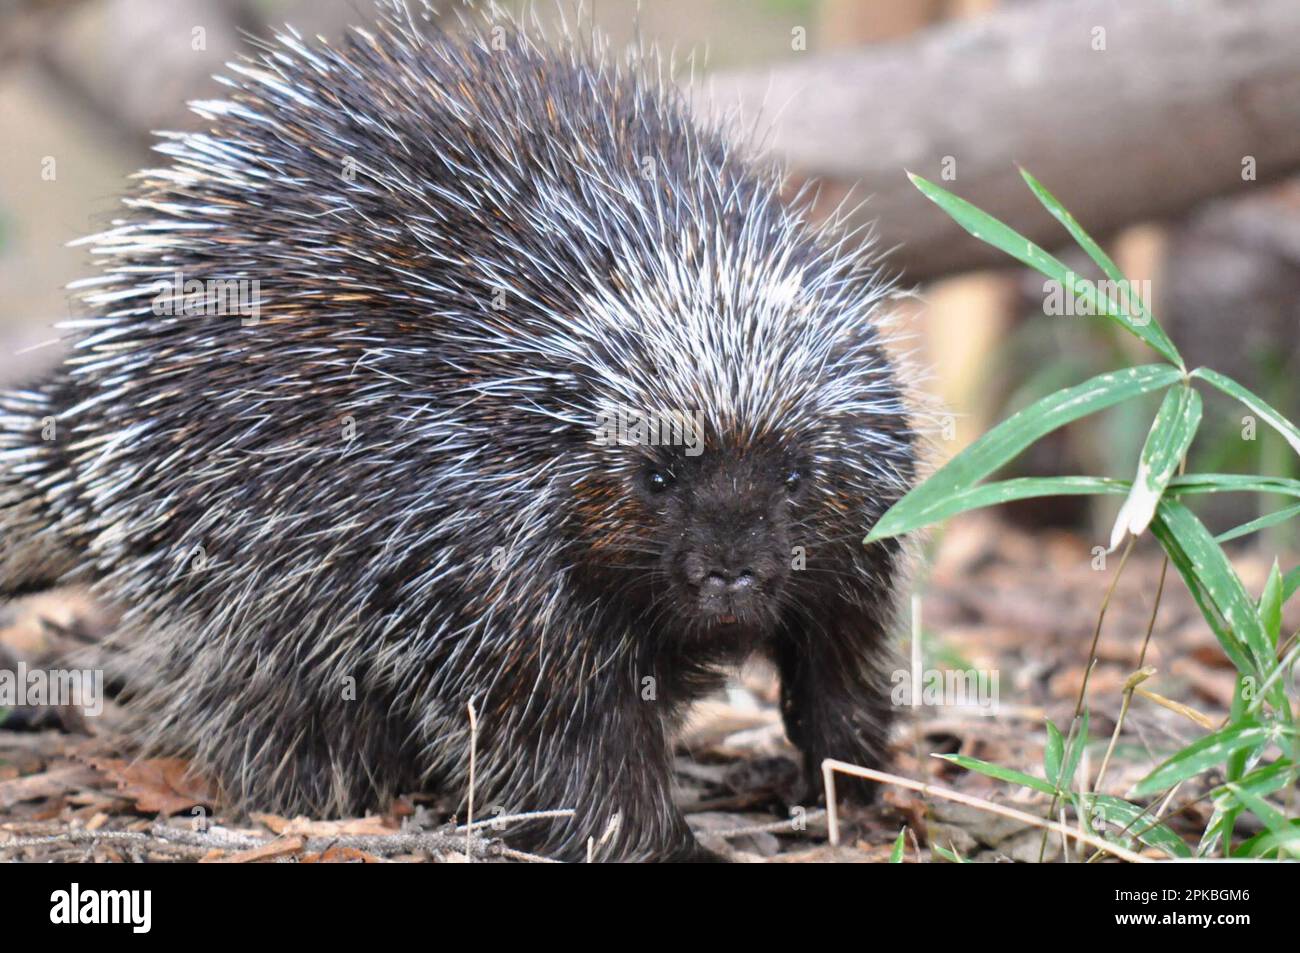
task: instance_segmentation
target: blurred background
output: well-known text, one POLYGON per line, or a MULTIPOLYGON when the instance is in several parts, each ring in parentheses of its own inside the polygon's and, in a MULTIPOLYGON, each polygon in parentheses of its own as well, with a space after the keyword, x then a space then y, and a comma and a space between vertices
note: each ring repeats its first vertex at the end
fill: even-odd
MULTIPOLYGON (((1053 249, 1064 234, 1019 182, 1017 162, 1034 172, 1106 245, 1130 277, 1147 283, 1151 305, 1191 364, 1208 364, 1244 382, 1294 419, 1300 414, 1296 334, 1300 319, 1300 76, 1300 29, 1292 0, 1125 0, 642 0, 598 0, 582 12, 620 47, 639 35, 673 53, 683 83, 693 70, 710 103, 734 104, 769 127, 768 144, 791 163, 792 188, 813 177, 821 184, 819 212, 869 199, 853 220, 876 220, 879 248, 897 248, 885 262, 921 294, 905 307, 933 389, 953 415, 939 452, 951 453, 1010 411, 1058 387, 1143 356, 1140 345, 1097 318, 1045 316, 1042 279, 1006 265, 928 206, 906 181, 905 168, 939 181, 1053 249)), ((65 283, 88 274, 85 252, 66 243, 109 224, 129 173, 151 163, 150 130, 198 127, 184 101, 219 94, 211 76, 241 49, 240 30, 261 33, 284 23, 332 38, 371 17, 366 0, 6 0, 0 3, 0 381, 11 383, 59 358, 57 322, 70 314, 65 283)), ((1018 464, 1021 473, 1131 476, 1153 407, 1092 417, 1051 437, 1018 464)), ((1266 426, 1246 436, 1240 411, 1210 395, 1192 468, 1296 476, 1295 456, 1266 426)), ((1102 541, 1119 502, 1080 498, 1028 502, 1001 515, 1024 526, 1068 528, 1102 541)), ((1282 505, 1274 499, 1209 500, 1206 520, 1221 529, 1282 505)), ((1284 526, 1263 537, 1271 552, 1295 539, 1284 526)), ((542 2, 535 14, 550 22, 574 5, 542 2)))

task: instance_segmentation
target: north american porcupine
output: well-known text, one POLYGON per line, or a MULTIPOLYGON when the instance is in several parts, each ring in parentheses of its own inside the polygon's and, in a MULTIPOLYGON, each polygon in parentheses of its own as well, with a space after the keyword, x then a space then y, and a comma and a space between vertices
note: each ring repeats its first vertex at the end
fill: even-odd
POLYGON ((760 651, 779 668, 787 732, 813 767, 827 755, 870 765, 882 757, 890 706, 879 669, 902 561, 896 542, 861 546, 863 533, 913 480, 916 437, 876 319, 887 284, 839 230, 815 227, 780 199, 780 173, 729 144, 722 128, 692 119, 685 101, 642 52, 618 63, 594 41, 533 42, 519 25, 488 23, 466 35, 442 33, 399 1, 336 49, 285 33, 233 68, 228 99, 194 104, 208 131, 163 137, 170 167, 142 172, 123 219, 91 242, 103 275, 86 284, 72 352, 53 378, 5 396, 0 421, 0 587, 14 589, 82 579, 125 609, 118 637, 135 655, 131 704, 142 749, 186 754, 239 807, 320 814, 358 814, 405 790, 467 795, 470 703, 478 710, 476 802, 515 811, 573 807, 576 816, 512 829, 515 844, 561 857, 577 857, 620 816, 600 855, 618 859, 694 857, 696 844, 670 796, 670 733, 688 703, 717 686, 726 667, 760 651), (633 435, 601 440, 605 421, 701 421, 702 449, 633 435), (257 290, 255 319, 206 307, 229 281, 257 290))

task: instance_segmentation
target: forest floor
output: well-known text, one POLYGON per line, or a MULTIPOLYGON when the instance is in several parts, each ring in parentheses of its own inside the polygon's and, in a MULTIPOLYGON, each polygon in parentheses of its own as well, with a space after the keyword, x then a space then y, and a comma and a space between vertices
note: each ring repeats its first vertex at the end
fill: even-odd
MULTIPOLYGON (((763 666, 749 666, 724 696, 699 705, 679 741, 678 800, 705 844, 742 862, 886 861, 902 829, 905 862, 951 859, 990 862, 1087 859, 1094 852, 1021 817, 1006 817, 984 801, 1041 819, 1050 811, 1050 796, 963 769, 934 755, 962 754, 1042 777, 1047 718, 1067 734, 1089 664, 1096 619, 1120 558, 1099 570, 1090 544, 1069 533, 1027 534, 984 514, 972 514, 948 526, 921 588, 921 672, 914 672, 905 632, 890 685, 901 703, 889 773, 932 786, 921 792, 884 779, 873 806, 841 808, 840 846, 828 843, 826 813, 820 806, 795 807, 800 769, 780 724, 776 681, 763 666), (915 706, 905 692, 922 687, 915 706)), ((111 703, 99 719, 64 717, 61 729, 12 730, 16 713, 0 729, 0 860, 358 862, 511 859, 493 836, 502 821, 467 832, 433 802, 403 798, 386 815, 342 820, 223 815, 205 784, 189 777, 182 760, 130 761, 114 748, 112 727, 118 714, 111 703)), ((1133 698, 1104 777, 1103 792, 1120 796, 1169 754, 1220 724, 1229 712, 1234 682, 1231 667, 1176 573, 1170 570, 1143 666, 1153 669, 1133 698)), ((1085 696, 1090 728, 1078 775, 1093 785, 1120 714, 1126 684, 1137 670, 1162 569, 1158 549, 1138 546, 1121 575, 1108 608, 1085 696)), ((95 610, 76 592, 29 597, 0 615, 0 646, 11 658, 38 655, 44 634, 93 624, 95 610)), ((1211 808, 1202 796, 1215 777, 1183 785, 1161 814, 1170 828, 1194 841, 1211 808)), ((1259 593, 1272 561, 1244 550, 1234 561, 1249 591, 1259 593)), ((1136 844, 1133 851, 1160 858, 1162 851, 1136 844)), ((1074 829, 1078 819, 1058 813, 1074 829)), ((1300 624, 1291 614, 1286 632, 1300 624)))

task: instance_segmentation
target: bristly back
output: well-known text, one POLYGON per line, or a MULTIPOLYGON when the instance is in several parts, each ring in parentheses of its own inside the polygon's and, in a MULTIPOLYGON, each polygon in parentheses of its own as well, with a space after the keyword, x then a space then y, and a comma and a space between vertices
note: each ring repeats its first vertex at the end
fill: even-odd
MULTIPOLYGON (((234 64, 228 99, 193 104, 213 127, 203 134, 170 134, 158 148, 173 165, 141 174, 128 219, 90 241, 106 274, 83 285, 94 318, 74 324, 89 333, 79 346, 79 373, 112 379, 147 356, 153 365, 150 390, 161 394, 198 362, 245 383, 258 377, 249 363, 265 343, 281 357, 280 328, 299 328, 298 359, 349 373, 356 362, 410 379, 400 350, 369 346, 386 334, 475 355, 476 374, 460 383, 471 393, 543 409, 565 424, 588 427, 603 404, 697 409, 722 431, 758 434, 846 415, 896 417, 870 317, 887 289, 840 236, 813 228, 780 201, 778 171, 730 148, 723 130, 699 127, 651 54, 631 53, 624 64, 593 40, 534 41, 514 22, 490 23, 474 35, 446 35, 418 21, 398 2, 376 32, 357 30, 337 49, 305 45, 295 33, 280 34, 255 60, 234 64), (187 278, 259 281, 260 327, 239 330, 228 317, 206 321, 206 335, 191 321, 157 318, 150 310, 157 284, 178 269, 187 278), (231 367, 231 339, 241 336, 249 350, 231 367)), ((327 386, 327 372, 312 378, 312 390, 327 386)))

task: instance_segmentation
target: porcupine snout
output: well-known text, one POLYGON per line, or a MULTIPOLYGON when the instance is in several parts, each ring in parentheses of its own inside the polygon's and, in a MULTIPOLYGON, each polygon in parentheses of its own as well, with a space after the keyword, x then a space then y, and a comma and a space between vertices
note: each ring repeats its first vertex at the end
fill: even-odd
POLYGON ((779 608, 788 583, 789 501, 779 466, 771 462, 740 459, 724 450, 710 459, 684 464, 680 480, 674 487, 681 497, 677 545, 670 554, 682 590, 678 602, 697 625, 707 628, 737 625, 760 631, 770 629, 779 620, 779 608))

